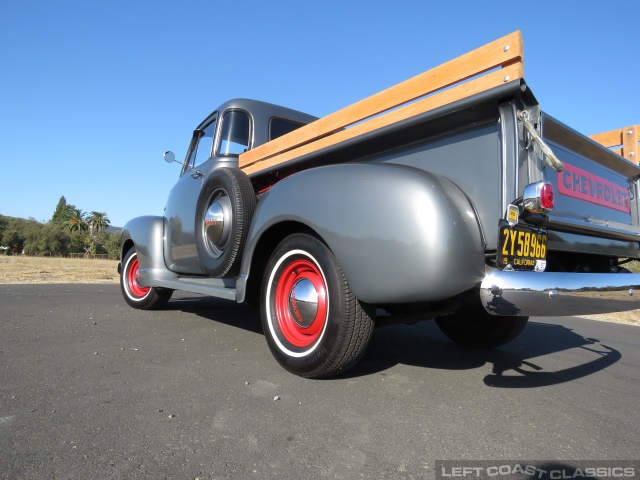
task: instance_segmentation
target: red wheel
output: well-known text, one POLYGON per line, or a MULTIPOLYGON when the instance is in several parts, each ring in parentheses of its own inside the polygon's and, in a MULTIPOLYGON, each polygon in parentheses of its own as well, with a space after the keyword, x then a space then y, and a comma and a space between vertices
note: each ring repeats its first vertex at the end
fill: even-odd
POLYGON ((327 321, 328 305, 325 280, 318 266, 309 260, 297 259, 287 264, 277 280, 275 299, 276 317, 281 331, 286 341, 297 347, 305 348, 311 346, 322 334, 327 321))
POLYGON ((131 296, 136 298, 138 300, 142 300, 151 291, 151 287, 143 287, 139 285, 139 263, 136 255, 133 255, 130 260, 128 267, 125 264, 125 269, 127 277, 126 281, 126 285, 131 296))
POLYGON ((140 284, 140 266, 135 248, 131 248, 124 257, 120 278, 121 289, 125 300, 130 306, 139 309, 155 309, 163 307, 169 300, 174 290, 155 287, 145 287, 140 284))
POLYGON ((373 308, 358 301, 351 291, 340 267, 331 251, 318 239, 306 234, 295 234, 288 237, 277 247, 268 263, 264 278, 261 306, 263 326, 267 342, 274 356, 282 366, 291 372, 301 376, 312 378, 326 377, 340 373, 355 365, 364 353, 372 335, 374 323, 373 308))

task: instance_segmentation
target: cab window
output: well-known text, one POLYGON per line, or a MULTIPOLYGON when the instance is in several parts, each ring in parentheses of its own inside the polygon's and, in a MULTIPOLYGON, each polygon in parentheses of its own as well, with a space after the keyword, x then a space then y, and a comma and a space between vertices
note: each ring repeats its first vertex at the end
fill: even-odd
POLYGON ((222 119, 222 124, 220 138, 219 155, 225 155, 238 156, 249 149, 250 129, 250 123, 249 116, 245 112, 237 110, 226 111, 222 119))
POLYGON ((194 134, 185 166, 183 172, 207 161, 211 156, 216 124, 215 118, 214 120, 202 129, 196 130, 194 134))
POLYGON ((270 121, 269 130, 269 140, 272 140, 291 132, 305 125, 304 124, 290 120, 285 119, 277 117, 272 117, 270 121))

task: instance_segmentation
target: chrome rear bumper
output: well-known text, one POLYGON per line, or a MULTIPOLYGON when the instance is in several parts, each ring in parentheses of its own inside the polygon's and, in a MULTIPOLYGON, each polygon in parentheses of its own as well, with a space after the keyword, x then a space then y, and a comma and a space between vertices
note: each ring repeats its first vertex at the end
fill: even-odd
POLYGON ((617 274, 533 272, 493 270, 487 273, 481 285, 480 297, 483 305, 489 314, 508 316, 557 316, 607 313, 640 309, 640 274, 617 274))

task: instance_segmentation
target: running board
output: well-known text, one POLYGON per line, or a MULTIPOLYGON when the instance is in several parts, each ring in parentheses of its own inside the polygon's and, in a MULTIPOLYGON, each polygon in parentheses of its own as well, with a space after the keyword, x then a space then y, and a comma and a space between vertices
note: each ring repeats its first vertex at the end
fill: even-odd
POLYGON ((165 288, 183 291, 237 301, 236 279, 223 279, 207 277, 180 277, 168 271, 159 271, 156 269, 139 269, 140 285, 165 288))

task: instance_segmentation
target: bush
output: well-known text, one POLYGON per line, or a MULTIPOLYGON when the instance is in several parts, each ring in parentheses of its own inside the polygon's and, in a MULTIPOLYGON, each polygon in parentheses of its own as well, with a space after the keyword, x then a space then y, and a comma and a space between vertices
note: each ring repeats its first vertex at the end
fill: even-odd
POLYGON ((70 243, 70 239, 69 235, 52 222, 45 224, 39 224, 34 222, 34 224, 30 225, 26 232, 25 238, 24 252, 29 255, 42 256, 63 255, 68 251, 70 243))
POLYGON ((104 231, 100 234, 99 238, 101 242, 101 253, 106 253, 109 259, 114 260, 118 260, 120 255, 120 240, 121 236, 120 232, 114 233, 104 232, 104 231))
POLYGON ((69 234, 70 239, 67 253, 87 253, 91 240, 85 232, 77 231, 69 234))

